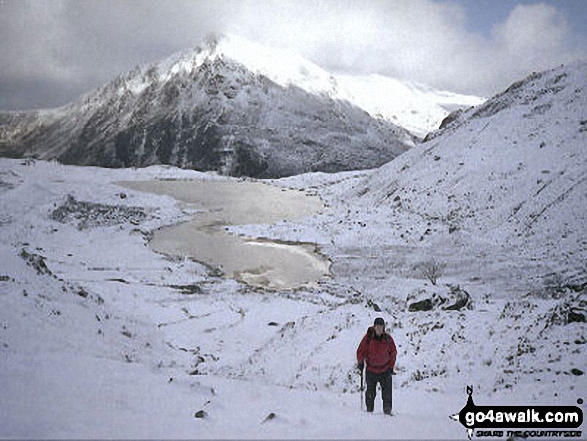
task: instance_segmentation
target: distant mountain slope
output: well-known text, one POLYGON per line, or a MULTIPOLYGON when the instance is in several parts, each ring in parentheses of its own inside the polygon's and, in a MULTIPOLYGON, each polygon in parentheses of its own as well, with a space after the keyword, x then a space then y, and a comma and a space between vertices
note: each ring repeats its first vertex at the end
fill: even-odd
POLYGON ((78 103, 52 111, 0 115, 0 155, 15 157, 32 154, 42 159, 56 159, 69 164, 115 167, 140 166, 162 163, 200 170, 214 170, 224 174, 263 177, 277 177, 317 170, 331 172, 380 166, 415 144, 412 135, 404 129, 384 120, 377 119, 348 102, 334 99, 323 93, 316 92, 324 87, 321 81, 330 81, 330 77, 318 67, 301 58, 279 53, 239 39, 225 37, 219 40, 211 39, 198 49, 173 56, 157 64, 134 70, 86 96, 78 103), (288 80, 292 70, 302 74, 294 85, 288 80))
POLYGON ((587 241, 584 228, 587 223, 587 62, 582 62, 531 75, 480 106, 461 112, 441 130, 429 136, 429 140, 378 170, 368 179, 367 205, 379 206, 387 218, 409 213, 422 220, 422 226, 413 232, 395 231, 387 232, 403 243, 414 241, 436 242, 488 252, 502 250, 504 261, 515 265, 521 257, 530 265, 543 265, 542 271, 565 269, 562 278, 586 277, 587 241))
MULTIPOLYGON (((452 121, 446 121, 443 129, 429 135, 428 139, 394 160, 375 170, 335 177, 317 176, 315 184, 305 184, 304 176, 288 179, 288 185, 312 185, 320 189, 322 196, 331 207, 339 207, 305 225, 306 234, 277 236, 284 240, 305 240, 314 231, 325 231, 332 239, 324 251, 331 257, 333 271, 339 278, 344 274, 357 288, 367 292, 387 292, 393 276, 419 278, 422 274, 422 265, 433 260, 446 265, 444 274, 454 280, 471 284, 491 283, 501 294, 518 293, 526 289, 536 292, 558 286, 587 283, 587 237, 584 232, 587 221, 587 63, 581 62, 529 76, 480 106, 452 115, 452 121), (355 274, 369 273, 370 279, 361 285, 355 280, 355 274), (372 256, 372 263, 364 263, 364 256, 372 256)), ((278 226, 269 231, 260 230, 259 234, 274 237, 282 228, 278 226)))
POLYGON ((437 129, 444 118, 451 112, 458 109, 463 109, 483 103, 485 99, 480 97, 463 95, 433 89, 424 85, 402 81, 380 75, 360 76, 337 76, 338 89, 335 95, 338 99, 344 99, 366 110, 372 115, 392 122, 405 128, 418 137, 423 138, 430 132, 437 129))

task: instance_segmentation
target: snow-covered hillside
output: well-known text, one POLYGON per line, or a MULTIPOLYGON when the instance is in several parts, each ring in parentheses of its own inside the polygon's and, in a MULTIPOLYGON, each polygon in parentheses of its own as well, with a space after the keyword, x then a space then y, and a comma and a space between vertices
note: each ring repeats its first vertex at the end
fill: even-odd
POLYGON ((28 165, 4 158, 0 165, 0 437, 25 438, 73 437, 264 438, 465 438, 463 426, 447 417, 466 405, 465 385, 474 385, 476 404, 573 405, 584 396, 587 329, 585 209, 587 68, 584 62, 531 76, 485 104, 465 112, 428 140, 379 169, 332 174, 314 173, 266 182, 319 194, 329 208, 320 215, 267 226, 232 226, 232 232, 287 241, 314 242, 331 261, 331 275, 314 285, 291 290, 264 291, 227 279, 188 259, 154 254, 146 244, 155 228, 182 221, 194 215, 171 198, 126 190, 115 182, 151 179, 223 179, 205 174, 168 167, 109 170, 39 161, 28 165), (359 378, 354 371, 355 350, 365 331, 378 315, 386 319, 399 351, 394 380, 394 416, 384 417, 378 397, 374 416, 360 412, 359 378))
POLYGON ((458 250, 457 262, 468 261, 473 267, 493 262, 495 279, 501 279, 504 266, 519 276, 518 291, 524 286, 535 288, 549 279, 570 283, 586 280, 587 238, 581 226, 587 224, 587 129, 587 63, 582 62, 529 76, 480 106, 460 113, 453 122, 431 136, 429 141, 379 170, 370 177, 364 187, 366 203, 393 218, 409 213, 419 221, 412 223, 413 231, 391 231, 388 241, 411 246, 418 241, 441 259, 446 250, 458 250))
MULTIPOLYGON (((327 251, 342 256, 332 267, 348 275, 363 271, 363 257, 370 254, 385 271, 381 274, 373 273, 370 282, 386 284, 388 275, 404 276, 418 273, 418 265, 433 259, 446 265, 446 272, 473 279, 476 283, 491 282, 499 295, 524 294, 529 291, 547 292, 557 286, 585 283, 587 239, 582 226, 586 224, 586 182, 587 68, 584 62, 529 76, 482 105, 462 113, 443 129, 431 135, 429 140, 375 171, 351 173, 347 179, 323 176, 324 184, 313 184, 334 208, 316 224, 299 230, 299 234, 288 239, 303 240, 307 231, 328 231, 327 251), (339 182, 336 192, 329 196, 331 182, 339 182), (513 275, 517 283, 510 283, 513 275)), ((303 178, 292 178, 284 181, 294 183, 303 178)), ((280 229, 278 225, 272 228, 273 235, 280 229)))

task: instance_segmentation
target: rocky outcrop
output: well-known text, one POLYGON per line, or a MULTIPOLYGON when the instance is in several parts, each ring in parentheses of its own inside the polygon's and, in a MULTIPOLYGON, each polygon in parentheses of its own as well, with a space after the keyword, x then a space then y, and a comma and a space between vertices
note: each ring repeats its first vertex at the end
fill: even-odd
POLYGON ((407 301, 408 312, 413 312, 430 311, 436 309, 441 309, 447 311, 459 311, 465 308, 472 309, 473 305, 471 297, 469 293, 457 285, 447 285, 441 286, 435 286, 431 288, 422 288, 415 291, 408 296, 407 301))

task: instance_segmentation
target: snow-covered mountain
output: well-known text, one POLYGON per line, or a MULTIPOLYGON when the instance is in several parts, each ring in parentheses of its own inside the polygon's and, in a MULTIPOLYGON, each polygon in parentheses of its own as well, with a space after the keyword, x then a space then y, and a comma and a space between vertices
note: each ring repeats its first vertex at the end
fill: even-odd
POLYGON ((241 39, 225 37, 220 39, 211 38, 200 48, 175 55, 157 64, 139 68, 115 80, 71 106, 53 111, 9 114, 0 117, 0 153, 15 157, 31 154, 43 159, 57 158, 64 163, 113 167, 140 166, 163 163, 201 170, 214 170, 224 174, 264 177, 276 177, 317 170, 330 172, 379 166, 414 145, 413 137, 404 129, 390 122, 373 118, 357 106, 316 92, 330 77, 321 69, 300 57, 270 50, 241 39), (298 74, 294 83, 290 82, 293 70, 298 74))
POLYGON ((476 405, 580 405, 585 413, 583 398, 587 333, 586 226, 587 63, 579 63, 530 76, 482 105, 451 117, 442 129, 406 153, 378 169, 331 174, 312 173, 265 182, 319 194, 328 208, 321 214, 296 221, 229 227, 231 232, 278 241, 312 243, 331 260, 331 274, 314 285, 291 290, 263 291, 223 277, 192 259, 155 254, 146 245, 154 230, 189 219, 195 212, 170 197, 128 190, 117 183, 124 180, 229 180, 217 176, 169 167, 112 170, 0 159, 0 397, 0 438, 291 438, 339 438, 464 439, 464 427, 448 418, 466 405, 466 385, 474 385, 476 405), (354 370, 356 348, 365 331, 377 315, 385 318, 398 347, 392 419, 384 418, 378 397, 375 416, 360 412, 360 379, 354 370))
POLYGON ((406 129, 420 138, 437 127, 450 110, 478 103, 481 99, 440 92, 379 76, 365 77, 334 76, 297 54, 263 46, 235 36, 209 37, 201 47, 174 55, 159 63, 137 68, 84 97, 77 103, 55 110, 0 114, 0 155, 11 157, 34 156, 43 159, 56 159, 68 164, 120 167, 168 164, 199 170, 213 170, 224 174, 263 177, 277 177, 312 171, 332 172, 380 166, 414 145, 416 139, 406 129))

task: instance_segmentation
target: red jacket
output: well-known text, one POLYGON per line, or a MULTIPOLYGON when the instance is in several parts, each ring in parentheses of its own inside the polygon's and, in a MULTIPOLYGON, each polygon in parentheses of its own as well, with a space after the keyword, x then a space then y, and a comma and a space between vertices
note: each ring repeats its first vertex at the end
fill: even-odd
POLYGON ((394 368, 397 354, 397 350, 393 338, 385 332, 378 338, 375 332, 374 327, 370 327, 361 342, 357 350, 357 359, 359 363, 365 361, 367 366, 367 370, 373 373, 378 374, 382 373, 394 368))

